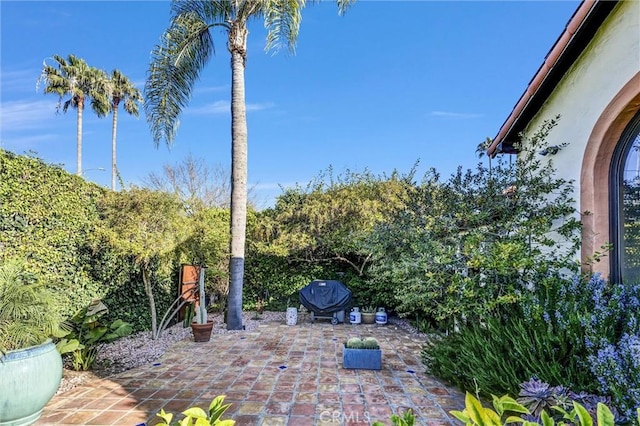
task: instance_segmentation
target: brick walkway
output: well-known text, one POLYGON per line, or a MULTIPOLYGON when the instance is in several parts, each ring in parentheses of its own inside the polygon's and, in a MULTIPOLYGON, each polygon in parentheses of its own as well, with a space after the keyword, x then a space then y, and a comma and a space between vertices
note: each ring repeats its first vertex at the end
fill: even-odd
POLYGON ((420 359, 421 340, 392 325, 385 326, 340 324, 333 326, 326 321, 318 321, 312 325, 308 320, 291 327, 277 322, 262 323, 256 331, 231 334, 213 335, 209 343, 197 343, 185 340, 174 345, 157 363, 91 382, 55 397, 46 407, 37 425, 107 425, 134 426, 143 423, 153 426, 159 419, 154 415, 161 410, 177 413, 194 404, 206 409, 215 395, 226 395, 225 401, 233 404, 224 417, 235 419, 238 426, 247 425, 367 425, 378 419, 388 425, 391 413, 411 408, 419 421, 415 424, 434 425, 457 425, 448 414, 449 410, 464 408, 464 397, 461 392, 444 386, 434 378, 425 374, 420 359), (375 336, 379 341, 383 354, 383 369, 379 371, 342 369, 342 346, 347 337, 375 336))

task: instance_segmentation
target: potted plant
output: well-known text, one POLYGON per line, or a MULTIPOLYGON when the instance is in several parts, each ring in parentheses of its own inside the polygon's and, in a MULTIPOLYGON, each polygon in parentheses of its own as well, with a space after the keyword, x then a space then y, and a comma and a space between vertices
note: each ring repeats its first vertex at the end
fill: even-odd
POLYGON ((195 342, 208 342, 211 336, 213 325, 213 321, 208 319, 208 314, 205 303, 204 274, 205 268, 201 266, 199 277, 199 290, 198 295, 199 299, 199 303, 195 311, 195 319, 191 324, 195 342))
POLYGON ((56 392, 62 378, 62 359, 51 339, 52 336, 62 336, 59 326, 61 319, 54 304, 54 295, 49 289, 36 281, 35 277, 27 272, 23 261, 13 260, 0 264, 0 384, 0 424, 25 425, 33 423, 40 417, 42 410, 56 392))
POLYGON ((382 365, 381 359, 382 355, 378 342, 374 337, 367 337, 363 339, 354 336, 345 342, 343 352, 343 368, 350 369, 365 369, 380 370, 382 365))
POLYGON ((372 305, 367 306, 363 307, 361 314, 361 320, 363 324, 374 324, 375 322, 375 314, 376 308, 372 305))

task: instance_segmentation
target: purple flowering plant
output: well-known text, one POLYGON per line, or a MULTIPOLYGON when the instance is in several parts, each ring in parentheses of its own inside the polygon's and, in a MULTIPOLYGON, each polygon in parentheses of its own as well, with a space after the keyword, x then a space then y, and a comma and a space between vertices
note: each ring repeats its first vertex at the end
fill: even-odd
POLYGON ((640 284, 613 284, 603 279, 599 274, 588 277, 574 276, 570 278, 551 276, 545 277, 522 305, 524 316, 537 324, 543 323, 552 330, 568 336, 577 353, 582 354, 580 362, 586 372, 591 373, 594 383, 593 389, 599 394, 609 396, 613 405, 618 408, 622 418, 633 419, 635 411, 640 405, 640 301, 638 297, 640 290, 640 284))

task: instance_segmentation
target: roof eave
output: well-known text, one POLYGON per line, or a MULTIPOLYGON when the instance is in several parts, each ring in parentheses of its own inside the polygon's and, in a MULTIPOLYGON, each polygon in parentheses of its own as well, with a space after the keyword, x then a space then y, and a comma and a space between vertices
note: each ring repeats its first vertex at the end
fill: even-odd
POLYGON ((544 61, 528 85, 526 89, 501 127, 498 133, 487 150, 488 156, 493 157, 500 153, 516 153, 514 146, 519 139, 519 135, 539 110, 568 70, 573 64, 592 39, 598 29, 619 0, 584 0, 576 10, 562 33, 546 56, 544 61))

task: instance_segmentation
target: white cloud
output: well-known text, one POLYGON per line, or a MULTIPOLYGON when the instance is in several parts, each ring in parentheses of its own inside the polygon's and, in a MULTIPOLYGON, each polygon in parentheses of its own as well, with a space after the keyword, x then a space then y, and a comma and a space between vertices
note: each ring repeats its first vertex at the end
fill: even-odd
POLYGON ((212 86, 196 87, 194 91, 196 93, 209 93, 216 92, 227 91, 230 89, 230 85, 220 85, 216 86, 212 86))
POLYGON ((474 113, 463 113, 443 111, 433 111, 428 115, 436 117, 448 118, 465 119, 479 118, 483 116, 482 114, 474 113))
POLYGON ((56 113, 56 104, 54 99, 50 99, 39 101, 11 101, 0 103, 0 114, 3 132, 9 132, 19 130, 38 128, 42 128, 45 121, 55 117, 56 113))
POLYGON ((9 71, 3 70, 1 71, 2 81, 2 91, 5 92, 36 92, 36 84, 40 75, 40 69, 24 69, 22 70, 15 70, 9 71))
MULTIPOLYGON (((230 113, 230 102, 225 100, 221 100, 198 107, 190 107, 185 110, 185 114, 207 115, 214 114, 223 114, 230 113)), ((246 104, 246 108, 247 112, 264 110, 266 109, 273 108, 276 104, 269 102, 265 103, 250 103, 246 104)))
POLYGON ((230 105, 229 101, 220 100, 212 103, 197 107, 188 107, 185 111, 185 113, 190 114, 202 115, 217 114, 222 114, 230 112, 230 105))
POLYGON ((250 103, 246 105, 247 112, 252 111, 258 111, 273 108, 276 104, 269 102, 265 103, 250 103))
POLYGON ((39 134, 35 135, 20 137, 5 137, 4 135, 0 141, 0 148, 10 149, 8 150, 27 149, 32 148, 44 142, 48 142, 59 138, 59 135, 55 134, 39 134))

